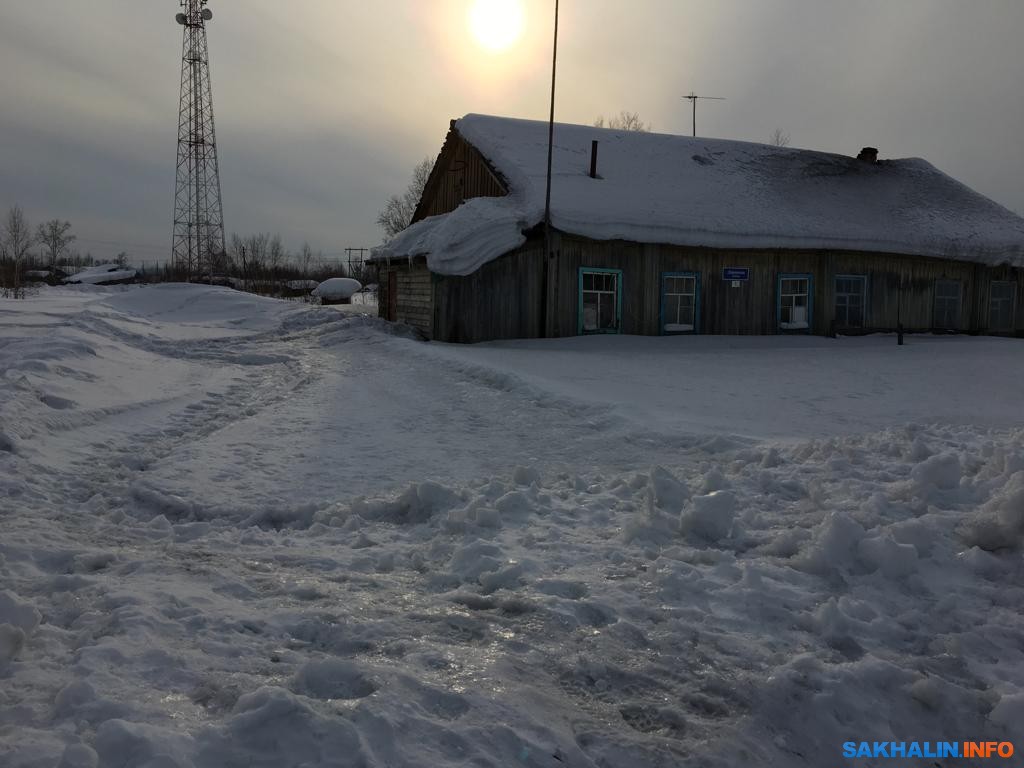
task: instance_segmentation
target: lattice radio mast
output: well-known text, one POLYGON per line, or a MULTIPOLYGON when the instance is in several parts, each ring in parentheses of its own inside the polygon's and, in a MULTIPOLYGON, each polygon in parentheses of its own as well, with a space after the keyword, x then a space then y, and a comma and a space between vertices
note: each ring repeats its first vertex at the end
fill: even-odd
POLYGON ((212 11, 206 7, 208 0, 179 0, 183 11, 176 15, 176 21, 184 27, 182 61, 172 257, 174 268, 186 274, 189 280, 208 271, 211 277, 215 266, 222 261, 225 253, 225 240, 206 29, 206 24, 213 19, 212 11))

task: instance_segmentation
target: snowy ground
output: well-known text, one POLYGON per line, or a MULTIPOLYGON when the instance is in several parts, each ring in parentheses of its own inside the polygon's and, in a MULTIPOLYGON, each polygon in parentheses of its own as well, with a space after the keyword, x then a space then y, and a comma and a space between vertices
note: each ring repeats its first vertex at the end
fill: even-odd
POLYGON ((901 348, 891 339, 593 338, 456 347, 422 343, 374 318, 201 286, 52 290, 25 301, 0 303, 0 766, 25 767, 533 766, 546 768, 872 764, 841 760, 843 741, 1010 739, 1024 750, 1024 564, 1024 346, 1013 340, 913 337, 901 348))

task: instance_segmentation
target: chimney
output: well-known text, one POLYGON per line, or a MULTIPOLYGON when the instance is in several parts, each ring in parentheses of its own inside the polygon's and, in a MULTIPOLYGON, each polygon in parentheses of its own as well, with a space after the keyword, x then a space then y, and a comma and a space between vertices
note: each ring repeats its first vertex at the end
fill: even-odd
POLYGON ((597 166, 598 144, 598 140, 592 140, 592 150, 591 155, 590 172, 589 174, 591 178, 597 178, 597 166))
POLYGON ((870 164, 874 164, 877 163, 878 155, 878 149, 873 147, 864 147, 857 156, 857 159, 870 164))

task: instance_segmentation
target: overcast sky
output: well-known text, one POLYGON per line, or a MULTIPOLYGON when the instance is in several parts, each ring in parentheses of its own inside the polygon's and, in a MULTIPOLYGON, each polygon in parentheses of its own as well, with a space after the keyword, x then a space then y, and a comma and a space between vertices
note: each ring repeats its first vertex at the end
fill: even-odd
MULTIPOLYGON (((625 110, 636 111, 660 133, 690 133, 690 106, 680 98, 691 90, 728 99, 698 105, 698 134, 764 142, 777 127, 790 134, 792 146, 854 155, 863 145, 877 146, 882 158, 919 156, 1019 214, 1024 213, 1024 0, 562 0, 556 119, 584 123, 625 110)), ((305 241, 328 254, 380 242, 375 216, 389 195, 404 190, 415 162, 438 153, 450 119, 471 112, 541 119, 547 116, 553 0, 523 0, 525 27, 521 40, 500 54, 487 51, 470 33, 467 20, 471 0, 213 0, 209 40, 227 232, 277 232, 293 250, 305 241)), ((140 260, 165 259, 170 249, 181 45, 176 0, 0 0, 0 209, 19 203, 33 222, 55 217, 71 220, 82 250, 105 256, 123 250, 140 260)))

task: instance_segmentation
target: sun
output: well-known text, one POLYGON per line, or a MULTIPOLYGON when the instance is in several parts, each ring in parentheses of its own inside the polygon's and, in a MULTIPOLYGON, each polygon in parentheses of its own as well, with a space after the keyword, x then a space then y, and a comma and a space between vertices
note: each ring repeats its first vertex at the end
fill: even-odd
POLYGON ((522 35, 524 24, 524 15, 521 0, 475 0, 469 12, 469 26, 473 35, 481 46, 493 52, 500 52, 506 50, 518 41, 522 35))

